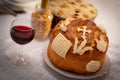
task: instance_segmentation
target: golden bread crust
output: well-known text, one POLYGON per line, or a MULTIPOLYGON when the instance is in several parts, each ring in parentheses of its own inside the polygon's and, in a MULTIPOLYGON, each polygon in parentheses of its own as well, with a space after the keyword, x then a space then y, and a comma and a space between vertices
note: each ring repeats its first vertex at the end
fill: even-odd
POLYGON ((96 46, 97 46, 96 41, 95 43, 95 38, 98 38, 99 40, 99 36, 102 35, 104 36, 104 40, 108 43, 109 43, 107 35, 99 29, 95 23, 90 20, 85 20, 77 19, 72 21, 67 25, 67 29, 69 29, 65 32, 64 32, 60 29, 60 25, 62 21, 58 23, 54 29, 52 30, 50 38, 50 42, 48 46, 48 56, 52 63, 57 67, 63 70, 64 70, 80 74, 86 74, 93 73, 95 72, 90 72, 86 70, 86 65, 87 65, 89 61, 93 60, 95 61, 99 61, 100 63, 100 68, 98 69, 101 69, 104 63, 105 58, 107 49, 108 48, 108 44, 107 43, 107 47, 105 51, 106 52, 99 51, 96 46), (90 34, 86 33, 87 39, 87 44, 85 45, 90 46, 94 47, 92 51, 86 51, 83 55, 75 54, 73 52, 73 46, 71 47, 67 53, 66 57, 64 58, 61 57, 55 53, 55 52, 51 47, 52 42, 54 39, 58 34, 58 33, 62 33, 72 44, 75 44, 75 38, 77 35, 79 42, 78 46, 82 41, 83 40, 82 37, 82 32, 79 32, 75 29, 77 29, 79 25, 79 27, 86 26, 87 26, 87 29, 90 29, 92 32, 90 34))

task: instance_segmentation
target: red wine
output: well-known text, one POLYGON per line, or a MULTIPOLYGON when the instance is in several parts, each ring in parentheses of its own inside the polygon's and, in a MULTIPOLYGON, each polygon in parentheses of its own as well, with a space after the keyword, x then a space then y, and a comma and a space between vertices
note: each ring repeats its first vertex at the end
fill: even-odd
POLYGON ((12 38, 16 43, 21 44, 26 44, 31 41, 34 37, 35 33, 33 29, 29 27, 21 25, 17 25, 19 26, 15 26, 11 29, 10 33, 12 38))

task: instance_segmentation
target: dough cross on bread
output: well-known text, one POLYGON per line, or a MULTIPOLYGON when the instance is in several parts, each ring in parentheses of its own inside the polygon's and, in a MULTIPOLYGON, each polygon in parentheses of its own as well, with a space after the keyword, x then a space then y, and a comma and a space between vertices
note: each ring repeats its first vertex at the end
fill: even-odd
POLYGON ((83 29, 79 28, 77 28, 78 32, 83 31, 83 35, 82 36, 83 40, 79 46, 77 46, 78 42, 78 38, 76 36, 75 41, 75 43, 73 49, 73 53, 78 53, 79 55, 83 55, 86 51, 94 49, 90 46, 86 46, 87 42, 86 38, 88 38, 84 35, 87 33, 91 33, 92 31, 91 30, 87 30, 87 26, 83 26, 83 29))
POLYGON ((85 33, 86 34, 87 33, 91 33, 92 31, 91 30, 87 30, 87 26, 83 26, 83 29, 79 28, 77 28, 78 32, 82 31, 83 33, 82 38, 85 39, 86 39, 85 33))

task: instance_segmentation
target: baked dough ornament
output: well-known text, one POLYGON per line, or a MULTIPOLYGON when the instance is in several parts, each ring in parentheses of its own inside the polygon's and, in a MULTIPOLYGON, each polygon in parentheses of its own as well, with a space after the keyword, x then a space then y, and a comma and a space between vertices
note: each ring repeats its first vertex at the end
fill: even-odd
POLYGON ((65 57, 68 51, 72 45, 72 44, 69 40, 64 37, 64 34, 63 36, 60 32, 55 38, 52 43, 51 47, 59 56, 64 57, 65 57))
POLYGON ((87 26, 83 26, 83 29, 79 28, 77 28, 78 32, 82 31, 83 33, 82 38, 85 39, 86 39, 85 33, 86 34, 87 33, 91 33, 92 31, 91 30, 87 30, 87 26))
POLYGON ((78 44, 78 38, 77 37, 75 38, 75 43, 73 48, 73 53, 78 53, 79 55, 83 55, 87 51, 94 49, 91 46, 86 46, 87 40, 86 39, 87 37, 85 35, 86 35, 86 33, 91 33, 92 31, 91 30, 87 30, 87 26, 83 26, 83 29, 80 28, 77 28, 78 32, 82 31, 83 32, 82 38, 83 38, 83 40, 79 46, 76 45, 78 44), (85 46, 86 46, 86 47, 85 46))
POLYGON ((98 61, 91 60, 91 62, 90 60, 86 66, 86 70, 90 72, 96 72, 100 67, 100 62, 98 61))
POLYGON ((100 40, 96 39, 95 40, 97 44, 97 49, 100 51, 105 52, 105 51, 107 47, 107 42, 105 42, 104 37, 103 35, 100 35, 100 40))

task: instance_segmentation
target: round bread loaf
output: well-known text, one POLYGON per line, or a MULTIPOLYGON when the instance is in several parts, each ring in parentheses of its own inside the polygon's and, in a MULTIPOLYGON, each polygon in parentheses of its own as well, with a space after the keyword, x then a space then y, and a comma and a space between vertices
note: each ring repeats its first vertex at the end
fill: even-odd
POLYGON ((52 63, 57 67, 63 70, 68 71, 75 73, 82 74, 87 74, 94 73, 100 70, 102 67, 104 63, 106 55, 106 52, 108 48, 109 41, 105 31, 103 28, 99 28, 95 23, 90 20, 86 20, 78 19, 74 20, 69 19, 62 21, 61 21, 57 24, 53 30, 52 30, 50 38, 50 42, 48 46, 48 56, 52 63))
POLYGON ((97 15, 97 11, 95 7, 91 4, 84 0, 50 0, 49 5, 50 9, 52 12, 54 16, 53 21, 52 27, 53 27, 61 20, 62 20, 69 18, 75 18, 90 19, 94 19, 97 15))

